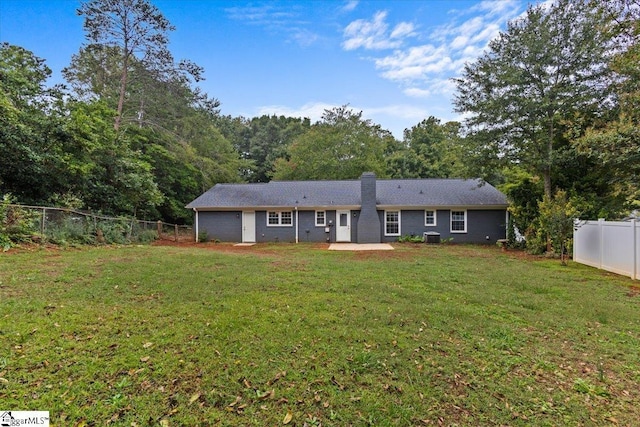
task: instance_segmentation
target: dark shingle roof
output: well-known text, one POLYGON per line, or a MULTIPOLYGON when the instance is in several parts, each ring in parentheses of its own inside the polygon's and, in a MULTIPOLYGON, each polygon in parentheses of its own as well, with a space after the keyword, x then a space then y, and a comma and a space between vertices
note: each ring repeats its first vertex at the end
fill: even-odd
MULTIPOLYGON (((218 184, 187 205, 186 208, 207 209, 254 208, 291 208, 296 206, 300 208, 337 207, 360 207, 361 180, 346 180, 344 181, 273 181, 268 183, 246 184, 218 184)), ((505 195, 486 182, 483 186, 478 180, 446 179, 390 179, 377 179, 377 205, 387 207, 499 207, 504 208, 508 204, 505 195)))

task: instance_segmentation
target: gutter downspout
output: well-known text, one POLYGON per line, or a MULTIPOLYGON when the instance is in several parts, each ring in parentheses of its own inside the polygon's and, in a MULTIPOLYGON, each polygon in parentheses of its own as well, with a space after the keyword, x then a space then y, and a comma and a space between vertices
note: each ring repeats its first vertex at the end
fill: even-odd
POLYGON ((193 208, 193 209, 195 213, 194 232, 195 232, 195 242, 198 243, 199 229, 199 216, 198 212, 196 208, 193 208))
POLYGON ((299 243, 299 212, 297 206, 294 208, 296 213, 295 218, 296 223, 295 232, 295 242, 296 244, 299 243))

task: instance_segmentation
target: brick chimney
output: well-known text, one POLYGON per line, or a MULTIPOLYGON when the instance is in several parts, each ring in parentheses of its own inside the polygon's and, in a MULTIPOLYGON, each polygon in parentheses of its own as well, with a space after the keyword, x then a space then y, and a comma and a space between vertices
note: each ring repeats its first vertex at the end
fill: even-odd
POLYGON ((376 206, 376 175, 372 172, 364 172, 361 177, 361 211, 358 219, 357 232, 357 243, 381 243, 381 225, 376 206))

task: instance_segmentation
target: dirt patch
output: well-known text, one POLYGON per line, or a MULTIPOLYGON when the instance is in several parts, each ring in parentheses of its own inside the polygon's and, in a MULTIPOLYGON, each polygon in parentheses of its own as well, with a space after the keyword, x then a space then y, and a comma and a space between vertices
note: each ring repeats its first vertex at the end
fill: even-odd
MULTIPOLYGON (((213 242, 199 243, 191 241, 187 242, 183 241, 176 242, 171 240, 158 240, 151 244, 154 246, 160 246, 190 248, 216 251, 219 252, 239 254, 272 254, 277 253, 272 243, 260 243, 250 246, 238 246, 234 243, 215 243, 213 242)), ((324 243, 320 243, 311 245, 312 248, 320 250, 328 250, 328 244, 324 243)), ((296 248, 294 244, 283 243, 279 246, 289 246, 292 250, 296 248)), ((309 247, 309 245, 305 243, 305 247, 309 247)))
POLYGON ((630 285, 629 288, 629 290, 626 295, 629 297, 635 297, 640 295, 640 286, 630 285))

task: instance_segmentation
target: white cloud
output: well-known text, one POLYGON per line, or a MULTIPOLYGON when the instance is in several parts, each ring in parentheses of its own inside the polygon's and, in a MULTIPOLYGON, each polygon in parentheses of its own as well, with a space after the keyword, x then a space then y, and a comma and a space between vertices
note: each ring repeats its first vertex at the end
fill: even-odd
POLYGON ((449 70, 452 62, 444 46, 423 45, 410 48, 406 51, 396 50, 393 54, 383 58, 375 60, 376 68, 384 70, 382 74, 386 79, 397 81, 406 81, 421 80, 427 78, 431 74, 438 74, 449 70))
POLYGON ((385 22, 387 15, 387 11, 378 11, 371 20, 361 19, 356 20, 347 25, 343 33, 345 39, 342 46, 346 50, 354 50, 359 48, 363 48, 369 50, 377 50, 390 49, 400 47, 405 39, 415 34, 415 26, 407 22, 402 22, 396 25, 391 32, 388 31, 389 25, 385 22))
POLYGON ((508 21, 521 15, 524 4, 518 0, 503 0, 499 1, 485 0, 466 10, 452 10, 448 22, 422 35, 413 24, 405 22, 397 25, 390 34, 386 22, 388 12, 378 12, 372 20, 355 20, 345 28, 343 46, 346 50, 365 49, 394 49, 390 54, 369 58, 384 79, 396 82, 401 85, 406 96, 420 98, 438 95, 449 95, 455 92, 455 86, 450 78, 460 75, 465 64, 476 60, 487 48, 490 41, 497 37, 508 21), (430 41, 426 44, 410 45, 408 36, 430 41))
POLYGON ((427 89, 418 88, 414 87, 411 87, 406 89, 402 92, 409 97, 418 98, 426 98, 432 95, 431 91, 427 89))
POLYGON ((312 45, 320 39, 318 34, 307 29, 301 29, 291 29, 291 39, 295 41, 299 45, 302 47, 308 47, 312 45))
POLYGON ((340 106, 340 105, 321 102, 309 102, 297 108, 281 105, 269 105, 258 107, 257 114, 258 116, 267 115, 276 115, 278 116, 283 115, 289 117, 294 117, 309 118, 312 123, 320 120, 325 111, 340 106))
POLYGON ((320 39, 317 33, 310 30, 311 22, 300 17, 300 11, 294 8, 283 8, 273 4, 269 4, 262 6, 237 6, 224 9, 229 18, 241 22, 246 25, 253 25, 261 27, 267 31, 274 34, 284 34, 288 42, 292 41, 303 47, 307 47, 313 44, 320 39))
POLYGON ((357 0, 349 0, 351 1, 347 1, 343 7, 341 9, 342 12, 350 12, 356 9, 359 3, 359 1, 357 0))
POLYGON ((394 29, 390 35, 390 38, 394 39, 407 37, 410 36, 415 35, 415 27, 412 23, 404 22, 400 22, 394 29))

